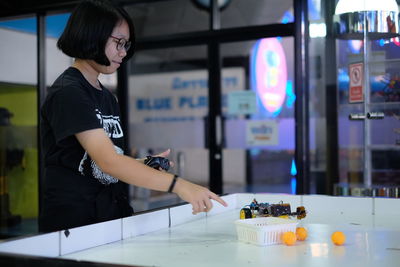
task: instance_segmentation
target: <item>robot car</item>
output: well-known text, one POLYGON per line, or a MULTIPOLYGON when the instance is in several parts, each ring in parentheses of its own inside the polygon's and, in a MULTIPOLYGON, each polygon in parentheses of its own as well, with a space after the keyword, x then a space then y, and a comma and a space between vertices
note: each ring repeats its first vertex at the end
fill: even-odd
POLYGON ((258 203, 255 198, 250 205, 246 205, 245 207, 241 209, 240 214, 240 219, 246 219, 258 217, 282 217, 297 216, 297 219, 302 219, 306 217, 306 211, 303 206, 297 207, 296 212, 292 212, 291 209, 290 204, 281 202, 277 204, 262 203, 258 203))

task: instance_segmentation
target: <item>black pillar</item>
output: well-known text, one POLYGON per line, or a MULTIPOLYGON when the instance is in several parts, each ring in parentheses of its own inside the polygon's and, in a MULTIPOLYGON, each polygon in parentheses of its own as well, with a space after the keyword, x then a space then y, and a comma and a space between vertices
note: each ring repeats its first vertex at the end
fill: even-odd
POLYGON ((297 183, 296 194, 309 194, 310 190, 310 181, 309 177, 310 173, 309 146, 309 108, 308 104, 309 96, 309 73, 308 58, 308 31, 309 27, 308 18, 307 0, 294 0, 295 26, 295 92, 296 96, 295 109, 295 159, 297 170, 297 183))
POLYGON ((37 115, 37 138, 38 160, 38 196, 39 214, 42 206, 43 185, 44 181, 44 163, 42 153, 40 135, 40 121, 41 123, 40 109, 45 99, 46 93, 46 48, 45 44, 46 40, 46 30, 45 19, 46 17, 44 13, 39 13, 36 15, 37 31, 37 115))
POLYGON ((335 9, 335 3, 332 1, 325 1, 325 20, 327 32, 325 51, 325 62, 326 69, 325 73, 326 79, 326 132, 327 130, 326 139, 327 137, 326 144, 327 162, 326 173, 325 194, 332 195, 334 190, 334 184, 339 182, 338 151, 338 113, 337 115, 338 106, 336 77, 337 79, 336 52, 336 43, 333 24, 333 16, 335 9))
POLYGON ((129 109, 128 102, 129 94, 128 89, 129 68, 130 64, 128 62, 124 62, 120 67, 117 72, 117 90, 116 90, 118 101, 120 108, 120 113, 121 125, 124 135, 125 145, 124 150, 126 154, 130 154, 129 126, 129 109))
MULTIPOLYGON (((209 75, 208 80, 208 97, 209 95, 208 107, 209 111, 206 132, 208 143, 207 145, 209 150, 209 189, 217 194, 223 194, 222 145, 222 132, 221 101, 221 71, 220 48, 218 41, 212 40, 208 45, 208 71, 209 75)), ((211 0, 210 25, 211 31, 220 29, 220 23, 219 10, 217 0, 211 0)))

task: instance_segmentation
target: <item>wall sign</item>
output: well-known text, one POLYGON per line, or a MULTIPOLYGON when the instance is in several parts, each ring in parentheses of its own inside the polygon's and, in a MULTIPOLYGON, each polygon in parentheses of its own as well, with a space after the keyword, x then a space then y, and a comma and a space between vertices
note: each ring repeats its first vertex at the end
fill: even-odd
POLYGON ((256 94, 252 91, 246 90, 242 90, 240 91, 233 91, 228 93, 228 113, 230 114, 241 115, 248 115, 256 113, 257 109, 256 104, 256 94))
MULTIPOLYGON (((196 70, 192 71, 186 71, 138 75, 130 75, 129 99, 131 107, 130 112, 130 123, 171 122, 180 122, 197 120, 205 117, 208 113, 208 74, 207 70, 196 70)), ((244 68, 222 68, 222 77, 221 81, 222 91, 222 102, 223 111, 226 111, 226 95, 232 91, 244 91, 245 77, 244 68)))
POLYGON ((357 63, 353 64, 349 64, 349 76, 350 80, 349 93, 349 103, 357 103, 362 102, 364 101, 363 78, 363 63, 357 63))
POLYGON ((279 134, 277 121, 270 120, 268 121, 247 121, 246 130, 246 141, 248 146, 261 146, 272 145, 277 146, 279 143, 278 133, 279 134))

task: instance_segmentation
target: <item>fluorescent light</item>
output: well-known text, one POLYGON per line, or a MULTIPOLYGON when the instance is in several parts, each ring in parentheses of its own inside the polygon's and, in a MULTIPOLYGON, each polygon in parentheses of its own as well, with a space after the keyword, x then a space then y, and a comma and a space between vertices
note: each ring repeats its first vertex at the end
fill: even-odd
POLYGON ((335 14, 338 15, 340 14, 349 13, 367 11, 389 11, 398 12, 398 6, 396 0, 339 0, 336 7, 335 14))

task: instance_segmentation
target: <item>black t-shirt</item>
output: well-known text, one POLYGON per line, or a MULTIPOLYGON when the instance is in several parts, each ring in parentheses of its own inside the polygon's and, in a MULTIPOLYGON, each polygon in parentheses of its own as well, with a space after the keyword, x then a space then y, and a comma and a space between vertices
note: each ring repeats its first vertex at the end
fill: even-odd
POLYGON ((41 126, 40 130, 45 169, 44 191, 43 204, 40 216, 39 227, 41 231, 51 231, 69 228, 118 218, 131 215, 133 211, 129 205, 125 190, 122 187, 123 183, 110 175, 103 172, 90 157, 77 140, 75 134, 92 129, 102 128, 113 142, 116 153, 123 154, 124 138, 120 120, 118 103, 113 95, 106 89, 99 90, 90 85, 78 69, 71 67, 58 77, 50 89, 41 110, 41 126))

